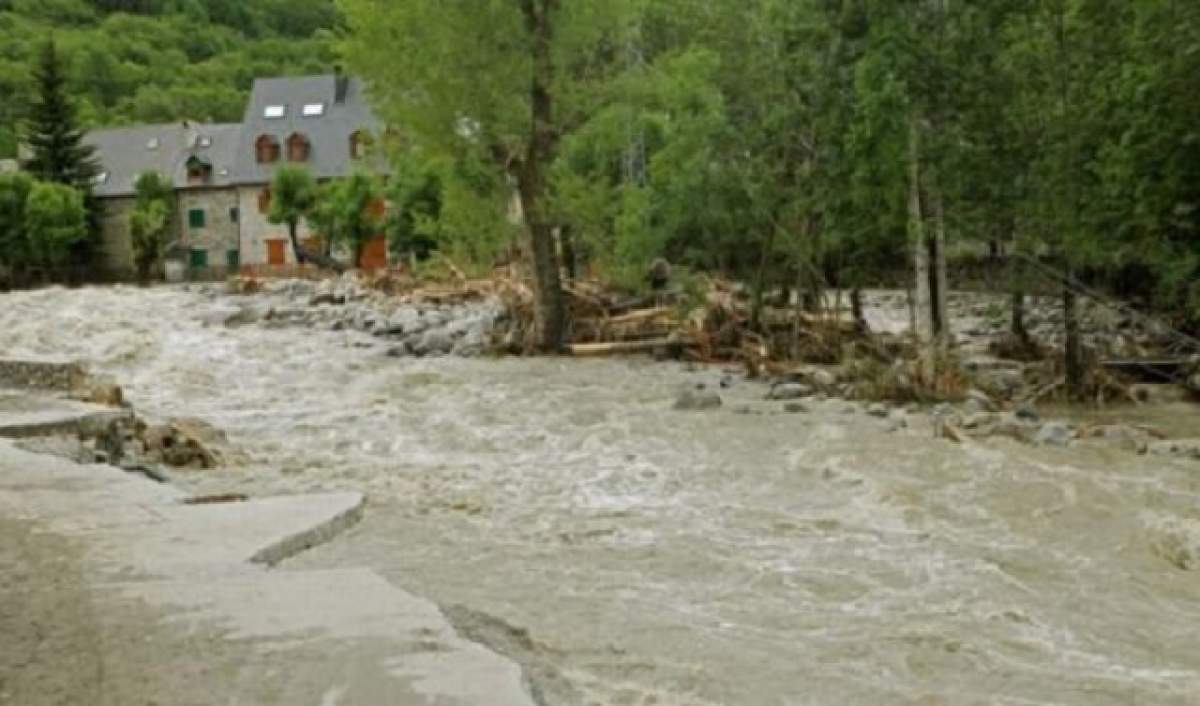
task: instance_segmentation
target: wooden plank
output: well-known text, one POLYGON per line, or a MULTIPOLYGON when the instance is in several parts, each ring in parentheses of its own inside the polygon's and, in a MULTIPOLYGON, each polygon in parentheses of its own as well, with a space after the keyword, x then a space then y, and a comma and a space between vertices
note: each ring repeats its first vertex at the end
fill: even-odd
POLYGON ((678 345, 678 341, 667 338, 656 338, 640 341, 626 341, 602 343, 574 344, 567 347, 572 355, 578 357, 596 357, 650 352, 660 348, 665 348, 672 345, 678 345))

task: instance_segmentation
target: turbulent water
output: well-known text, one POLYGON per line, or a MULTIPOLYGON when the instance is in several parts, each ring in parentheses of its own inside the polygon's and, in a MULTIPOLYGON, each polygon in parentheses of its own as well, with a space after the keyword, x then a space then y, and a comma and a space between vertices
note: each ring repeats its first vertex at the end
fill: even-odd
POLYGON ((242 467, 188 478, 200 490, 269 493, 356 488, 370 497, 369 515, 353 532, 296 560, 299 566, 369 565, 400 586, 440 603, 465 633, 521 660, 545 704, 703 705, 862 704, 1198 704, 1200 694, 1200 464, 1099 449, 1036 449, 1005 441, 960 446, 934 440, 919 421, 899 434, 844 401, 813 402, 808 414, 782 415, 748 382, 726 391, 726 408, 712 413, 675 413, 670 405, 681 387, 718 381, 722 372, 632 361, 389 359, 371 338, 354 332, 207 328, 198 319, 216 303, 202 291, 117 288, 0 295, 0 354, 82 359, 120 379, 138 410, 147 416, 198 416, 226 429, 251 460, 242 467))

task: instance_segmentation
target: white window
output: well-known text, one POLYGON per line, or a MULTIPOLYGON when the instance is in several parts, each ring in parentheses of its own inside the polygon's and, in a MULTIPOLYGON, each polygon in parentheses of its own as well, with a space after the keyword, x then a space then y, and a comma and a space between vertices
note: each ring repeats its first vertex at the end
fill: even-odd
POLYGON ((323 116, 325 109, 325 105, 322 103, 316 103, 312 104, 304 104, 302 112, 303 116, 308 117, 312 117, 323 116))
POLYGON ((211 147, 212 143, 211 137, 205 136, 201 136, 198 141, 198 145, 202 148, 206 148, 211 147))
POLYGON ((156 137, 148 140, 147 144, 146 146, 148 150, 157 150, 160 145, 160 140, 156 137))
POLYGON ((102 172, 95 176, 94 183, 97 184, 103 184, 108 181, 109 175, 107 172, 102 172))
POLYGON ((280 105, 269 105, 264 110, 264 118, 271 119, 279 119, 285 117, 286 113, 286 106, 280 105))

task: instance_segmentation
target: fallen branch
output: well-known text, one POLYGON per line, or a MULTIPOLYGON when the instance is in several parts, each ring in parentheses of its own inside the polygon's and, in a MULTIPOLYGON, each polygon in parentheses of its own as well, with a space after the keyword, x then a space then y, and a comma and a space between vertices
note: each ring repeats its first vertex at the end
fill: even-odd
POLYGON ((641 341, 626 341, 602 343, 572 344, 568 348, 569 352, 575 357, 598 357, 623 354, 631 354, 648 352, 682 344, 678 339, 666 338, 657 338, 641 341))

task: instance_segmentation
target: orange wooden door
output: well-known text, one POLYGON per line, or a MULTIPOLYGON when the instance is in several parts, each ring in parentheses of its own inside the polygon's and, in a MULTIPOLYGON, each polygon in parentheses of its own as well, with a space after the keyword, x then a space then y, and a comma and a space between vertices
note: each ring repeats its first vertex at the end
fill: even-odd
POLYGON ((359 263, 359 267, 364 270, 373 270, 382 269, 387 267, 387 240, 385 236, 380 235, 368 240, 364 245, 359 263))
POLYGON ((281 266, 286 264, 286 249, 287 241, 280 239, 270 239, 266 241, 268 250, 268 256, 267 260, 269 266, 281 266))

